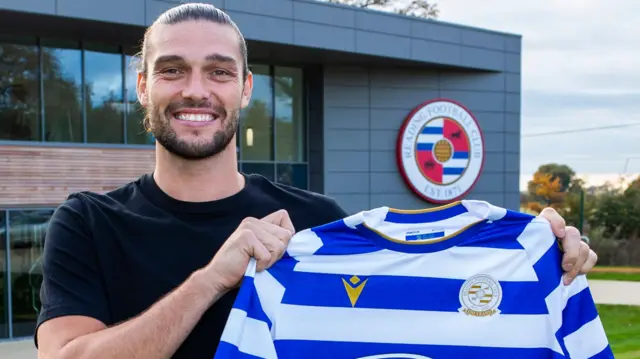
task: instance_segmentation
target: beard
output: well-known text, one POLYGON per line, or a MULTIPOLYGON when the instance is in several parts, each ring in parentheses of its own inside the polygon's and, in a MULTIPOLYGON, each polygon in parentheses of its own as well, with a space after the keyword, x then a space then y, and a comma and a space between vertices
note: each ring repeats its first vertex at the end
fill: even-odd
POLYGON ((158 142, 168 151, 178 157, 188 160, 200 160, 215 156, 228 147, 238 129, 240 113, 240 106, 230 111, 228 111, 220 106, 214 106, 210 101, 196 101, 187 99, 182 101, 172 102, 166 107, 164 112, 160 111, 159 107, 151 103, 151 109, 147 115, 150 127, 150 131, 158 142), (205 139, 196 142, 181 140, 171 126, 170 121, 174 112, 179 109, 184 107, 214 109, 219 116, 215 121, 221 121, 222 125, 222 129, 217 131, 211 139, 205 139))

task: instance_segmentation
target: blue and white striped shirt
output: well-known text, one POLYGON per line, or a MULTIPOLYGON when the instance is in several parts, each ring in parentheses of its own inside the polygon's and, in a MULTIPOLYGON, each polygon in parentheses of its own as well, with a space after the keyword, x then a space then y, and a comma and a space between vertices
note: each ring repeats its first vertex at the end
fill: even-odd
POLYGON ((222 336, 215 359, 263 358, 305 358, 362 359, 403 358, 428 359, 477 357, 496 358, 614 358, 585 277, 580 275, 569 287, 562 284, 561 252, 548 222, 543 219, 498 207, 482 201, 465 200, 431 210, 403 211, 382 207, 358 213, 342 220, 299 232, 292 239, 284 257, 268 270, 256 272, 255 261, 251 261, 222 336))

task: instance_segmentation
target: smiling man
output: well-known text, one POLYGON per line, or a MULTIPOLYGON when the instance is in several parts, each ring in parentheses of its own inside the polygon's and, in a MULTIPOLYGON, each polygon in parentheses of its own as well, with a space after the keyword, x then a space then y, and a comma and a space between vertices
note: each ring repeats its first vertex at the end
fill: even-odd
MULTIPOLYGON (((333 200, 325 196, 273 183, 261 176, 239 174, 235 144, 240 110, 250 103, 253 79, 247 63, 247 48, 241 32, 226 14, 210 5, 186 4, 168 10, 148 29, 144 39, 137 90, 139 101, 146 110, 145 127, 157 138, 155 171, 104 195, 86 192, 72 194, 54 213, 47 232, 43 260, 42 308, 35 337, 40 359, 163 358, 212 358, 237 293, 236 289, 252 256, 258 260, 258 270, 270 266, 281 257, 294 231, 344 218, 347 214, 333 200)), ((565 248, 564 263, 573 265, 567 275, 568 280, 594 266, 596 258, 574 228, 564 227, 564 221, 551 209, 544 212, 565 248)))

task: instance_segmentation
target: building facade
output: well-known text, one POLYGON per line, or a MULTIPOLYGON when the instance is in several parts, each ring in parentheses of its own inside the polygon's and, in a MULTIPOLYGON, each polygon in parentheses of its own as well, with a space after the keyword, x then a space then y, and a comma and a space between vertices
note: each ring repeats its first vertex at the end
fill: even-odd
MULTIPOLYGON (((400 129, 411 129, 422 104, 442 98, 445 104, 459 104, 465 115, 452 122, 466 140, 459 147, 454 140, 441 141, 442 129, 436 140, 448 145, 450 158, 461 154, 479 170, 458 193, 463 198, 483 199, 516 210, 519 206, 521 36, 305 0, 207 0, 230 14, 248 40, 250 65, 256 77, 251 105, 243 112, 237 144, 241 171, 261 174, 273 180, 333 196, 350 213, 379 206, 413 209, 436 205, 400 164, 403 152, 421 155, 420 148, 402 149, 400 129), (464 117, 480 130, 478 156, 472 158, 473 130, 465 129, 464 117)), ((0 0, 0 239, 0 341, 32 336, 39 307, 40 259, 48 218, 70 192, 85 190, 107 192, 154 168, 153 139, 141 127, 142 112, 135 99, 135 56, 146 27, 161 13, 181 1, 171 0, 0 0)), ((437 161, 418 165, 423 176, 436 167, 438 176, 465 176, 437 161)), ((439 130, 420 130, 424 140, 439 130)), ((433 158, 440 156, 434 142, 433 158)))

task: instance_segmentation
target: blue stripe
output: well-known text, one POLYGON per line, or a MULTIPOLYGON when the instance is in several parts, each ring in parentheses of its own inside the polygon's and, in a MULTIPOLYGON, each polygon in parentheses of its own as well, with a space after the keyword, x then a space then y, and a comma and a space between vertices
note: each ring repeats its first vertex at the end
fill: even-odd
POLYGON ((610 346, 611 345, 607 345, 601 352, 587 359, 615 359, 614 355, 610 346))
MULTIPOLYGON (((374 355, 400 353, 408 353, 422 355, 427 359, 472 358, 513 359, 560 359, 564 357, 550 349, 542 348, 511 348, 439 345, 423 345, 372 343, 329 342, 325 341, 302 341, 278 340, 275 344, 279 358, 294 358, 317 359, 321 358, 342 359, 351 359, 374 355)), ((396 359, 403 359, 402 355, 389 357, 396 359)), ((437 325, 437 323, 424 323, 420 325, 437 325)), ((407 328, 407 330, 419 330, 419 326, 415 328, 407 328)), ((477 330, 482 331, 482 326, 477 330)))
POLYGON ((421 133, 424 134, 438 134, 442 135, 443 133, 443 127, 439 127, 425 126, 422 131, 421 133))
POLYGON ((469 211, 461 204, 457 204, 450 207, 429 212, 417 213, 388 212, 384 220, 388 222, 396 223, 400 224, 431 223, 444 220, 449 219, 461 214, 467 213, 469 211))
POLYGON ((382 249, 373 242, 364 237, 356 230, 349 227, 342 221, 337 221, 312 230, 320 238, 323 244, 313 255, 341 255, 371 253, 382 249))
POLYGON ((264 359, 257 356, 252 355, 245 353, 240 352, 236 346, 226 342, 220 341, 215 354, 214 359, 264 359))
POLYGON ((434 144, 432 143, 417 143, 416 147, 418 151, 432 151, 434 144))
POLYGON ((483 226, 482 230, 477 233, 476 236, 469 238, 465 241, 458 244, 458 246, 465 247, 479 247, 488 248, 511 249, 523 250, 524 248, 521 243, 517 240, 529 222, 518 221, 520 222, 512 222, 508 221, 504 224, 502 220, 496 220, 483 226))
MULTIPOLYGON (((355 308, 372 308, 398 310, 457 312, 461 306, 459 299, 459 292, 465 280, 436 278, 389 276, 380 275, 359 277, 360 281, 353 285, 349 281, 351 275, 347 275, 301 272, 296 272, 291 274, 287 288, 282 301, 283 304, 310 306, 352 308, 343 280, 347 281, 347 285, 355 287, 359 284, 364 283, 361 293, 356 303, 355 308)), ((545 298, 539 294, 537 282, 516 282, 506 281, 501 282, 503 297, 499 308, 502 314, 522 314, 541 315, 548 314, 545 298)))
POLYGON ((255 319, 267 323, 268 327, 271 328, 272 324, 263 309, 258 296, 254 283, 254 277, 245 276, 235 301, 233 307, 247 312, 247 317, 255 319))
POLYGON ((469 153, 466 151, 455 151, 453 155, 453 159, 468 159, 469 157, 469 153))
POLYGON ((584 325, 590 322, 598 317, 598 313, 592 296, 589 288, 586 288, 573 296, 567 301, 567 305, 563 311, 562 314, 563 321, 560 330, 561 336, 565 337, 573 333, 579 329, 584 325))
POLYGON ((453 167, 444 167, 443 170, 443 175, 460 175, 464 172, 465 168, 453 167))
POLYGON ((540 259, 535 263, 533 267, 539 281, 540 289, 542 295, 547 296, 560 285, 562 285, 562 278, 563 272, 561 266, 562 254, 558 246, 554 244, 550 247, 540 259))

